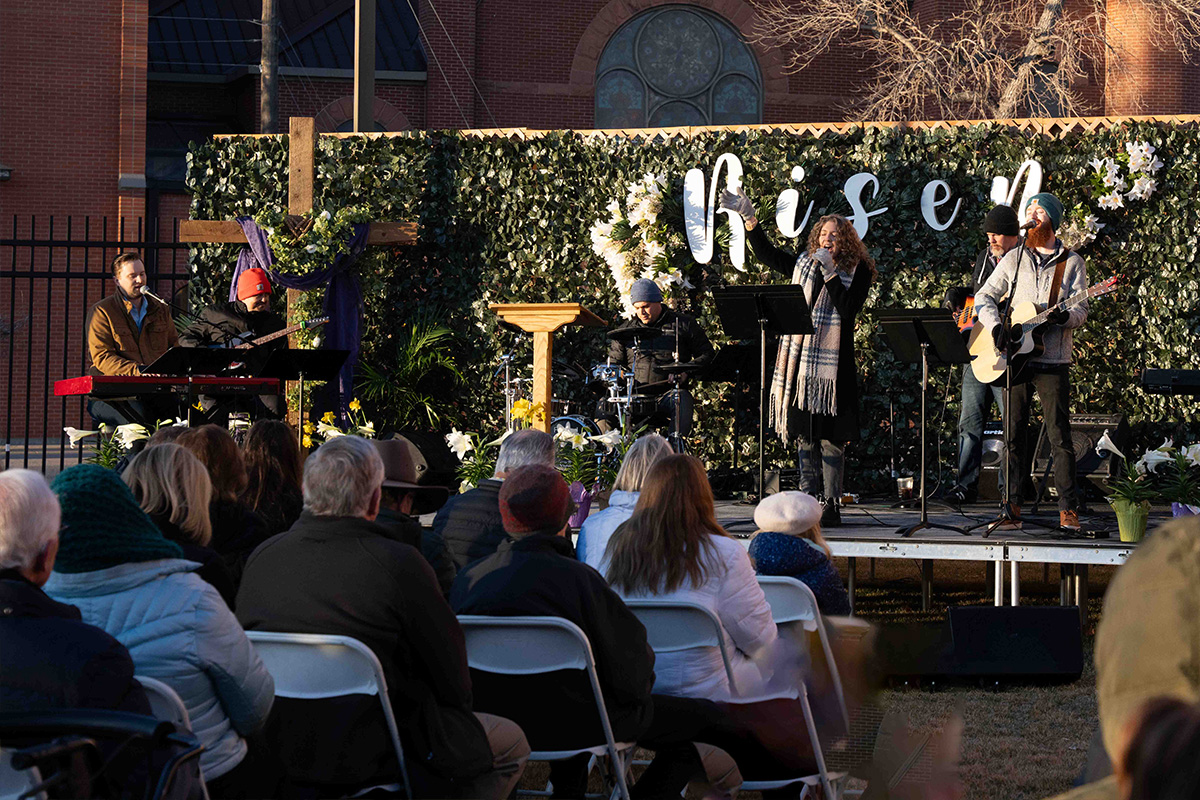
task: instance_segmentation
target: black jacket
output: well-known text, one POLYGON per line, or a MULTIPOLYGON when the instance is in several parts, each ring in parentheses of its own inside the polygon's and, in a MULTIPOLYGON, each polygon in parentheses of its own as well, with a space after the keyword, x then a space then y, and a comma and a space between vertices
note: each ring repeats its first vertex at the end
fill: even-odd
POLYGON ((54 601, 15 570, 0 571, 0 710, 13 711, 64 708, 89 708, 119 710, 150 715, 150 706, 141 687, 134 679, 134 666, 126 647, 104 630, 81 622, 81 613, 76 607, 54 601))
MULTIPOLYGON (((305 511, 289 531, 271 538, 255 551, 247 563, 237 601, 237 617, 246 629, 348 635, 368 645, 382 664, 406 756, 452 777, 469 778, 491 768, 492 757, 485 733, 472 711, 472 696, 463 635, 453 614, 438 588, 432 569, 415 549, 392 539, 389 530, 362 518, 314 516, 305 511)), ((376 697, 357 696, 317 701, 278 699, 266 732, 294 779, 328 784, 365 782, 375 777, 395 777, 392 750, 376 697)))
MULTIPOLYGON (((279 314, 269 311, 249 312, 242 300, 206 306, 196 321, 179 338, 179 345, 194 347, 204 347, 225 345, 235 341, 237 337, 248 333, 247 340, 285 328, 284 320, 279 314)), ((286 338, 282 337, 268 344, 269 347, 286 346, 286 338)))
POLYGON ((192 541, 189 536, 162 514, 154 514, 150 517, 165 537, 179 544, 183 551, 183 558, 202 564, 200 568, 194 571, 197 575, 216 589, 230 609, 234 609, 236 596, 236 585, 228 567, 221 555, 211 548, 192 541))
POLYGON ((499 494, 503 484, 501 480, 492 478, 481 481, 477 487, 462 494, 453 497, 438 511, 433 523, 433 534, 442 538, 456 567, 460 570, 468 564, 494 553, 499 545, 506 537, 499 509, 499 494))
MULTIPOLYGON (((636 318, 619 325, 617 330, 646 327, 658 327, 664 330, 662 334, 640 344, 641 350, 638 356, 635 378, 638 383, 644 384, 665 381, 669 376, 658 368, 674 361, 675 338, 674 331, 675 320, 680 322, 680 361, 696 363, 707 366, 714 358, 714 349, 703 329, 694 318, 664 306, 660 317, 648 326, 636 318)), ((614 364, 619 364, 627 368, 634 368, 634 355, 633 348, 613 339, 609 344, 608 356, 614 364)), ((694 373, 692 377, 702 377, 701 373, 694 373)))
POLYGON ((457 572, 456 567, 450 556, 444 540, 433 529, 424 528, 419 521, 407 515, 381 507, 376 522, 395 531, 395 539, 418 549, 433 569, 443 595, 448 595, 457 572))
POLYGON ((236 587, 240 582, 245 564, 251 553, 270 536, 266 523, 261 517, 239 501, 228 501, 216 498, 210 504, 210 516, 212 528, 212 537, 209 547, 221 556, 236 587))
MULTIPOLYGON (((651 692, 654 681, 654 654, 648 643, 644 627, 595 569, 576 560, 571 541, 559 536, 535 534, 517 541, 506 539, 495 554, 466 568, 455 580, 450 601, 456 613, 505 616, 558 616, 575 623, 587 634, 596 660, 598 676, 617 741, 633 741, 649 727, 653 712, 651 692)), ((573 671, 553 676, 502 676, 472 671, 477 710, 506 717, 519 723, 533 749, 563 749, 593 745, 604 741, 587 675, 573 671)))

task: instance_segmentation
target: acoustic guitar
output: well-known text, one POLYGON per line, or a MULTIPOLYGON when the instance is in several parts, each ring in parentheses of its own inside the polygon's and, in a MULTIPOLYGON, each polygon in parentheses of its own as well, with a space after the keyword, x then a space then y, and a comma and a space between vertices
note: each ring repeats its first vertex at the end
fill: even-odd
MULTIPOLYGON (((1069 309, 1089 299, 1105 295, 1116 290, 1121 276, 1115 275, 1090 287, 1086 291, 1063 300, 1048 309, 1031 301, 1021 303, 1012 308, 1010 329, 1017 328, 1015 335, 1010 334, 1011 347, 1017 347, 1012 356, 1013 370, 1017 371, 1027 362, 1044 352, 1044 325, 1048 317, 1056 311, 1069 309)), ((1008 362, 1006 355, 997 351, 991 332, 982 325, 974 325, 968 341, 968 348, 973 358, 971 368, 975 376, 981 383, 990 384, 1003 378, 1008 362)))

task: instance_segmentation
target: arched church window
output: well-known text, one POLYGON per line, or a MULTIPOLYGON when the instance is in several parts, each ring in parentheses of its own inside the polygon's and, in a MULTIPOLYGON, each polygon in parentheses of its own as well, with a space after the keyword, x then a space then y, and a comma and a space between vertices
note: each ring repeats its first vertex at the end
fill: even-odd
POLYGON ((598 128, 647 127, 719 124, 751 124, 762 122, 762 79, 755 57, 736 29, 720 17, 705 10, 683 5, 670 5, 649 10, 628 21, 613 34, 600 57, 596 72, 594 125, 598 128))

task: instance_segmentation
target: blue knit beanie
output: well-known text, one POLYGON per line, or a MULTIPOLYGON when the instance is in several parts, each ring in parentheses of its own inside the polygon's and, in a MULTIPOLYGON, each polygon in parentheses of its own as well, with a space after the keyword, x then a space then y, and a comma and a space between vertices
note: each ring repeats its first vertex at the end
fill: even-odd
POLYGON ((62 512, 59 552, 53 570, 60 573, 79 573, 100 570, 122 564, 183 557, 180 546, 166 539, 152 521, 142 510, 125 483, 112 471, 96 465, 82 464, 57 474, 50 486, 58 497, 62 512))
POLYGON ((1029 205, 1035 202, 1046 211, 1050 219, 1052 227, 1057 231, 1061 226, 1064 210, 1062 203, 1052 194, 1043 192, 1033 195, 1025 206, 1027 210, 1029 205))
POLYGON ((641 302, 662 302, 663 296, 659 287, 653 280, 643 278, 635 281, 632 285, 630 291, 630 302, 635 304, 641 302))

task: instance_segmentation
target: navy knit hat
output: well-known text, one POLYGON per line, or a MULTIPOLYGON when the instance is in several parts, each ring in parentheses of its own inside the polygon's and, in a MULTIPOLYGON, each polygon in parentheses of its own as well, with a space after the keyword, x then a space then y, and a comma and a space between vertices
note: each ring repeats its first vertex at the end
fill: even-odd
POLYGON ((997 205, 989 211, 985 218, 983 232, 1009 236, 1018 236, 1020 232, 1020 222, 1014 209, 1006 205, 997 205))
POLYGON ((499 507, 505 531, 510 535, 521 536, 536 533, 558 533, 569 518, 571 511, 571 502, 568 488, 561 474, 553 468, 545 465, 528 465, 516 469, 505 478, 499 497, 499 507))
POLYGON ((643 278, 635 281, 632 285, 630 291, 630 303, 649 302, 662 302, 663 296, 659 286, 652 280, 643 278))
POLYGON ((62 512, 62 526, 59 537, 60 545, 53 571, 61 573, 79 573, 100 570, 123 564, 184 557, 180 546, 166 539, 153 522, 142 510, 125 483, 112 471, 96 465, 82 464, 57 474, 50 486, 58 497, 62 512))
POLYGON ((1046 211, 1052 226, 1057 231, 1060 227, 1062 222, 1064 210, 1062 203, 1054 195, 1044 192, 1033 195, 1025 206, 1027 210, 1029 205, 1035 202, 1046 211))

